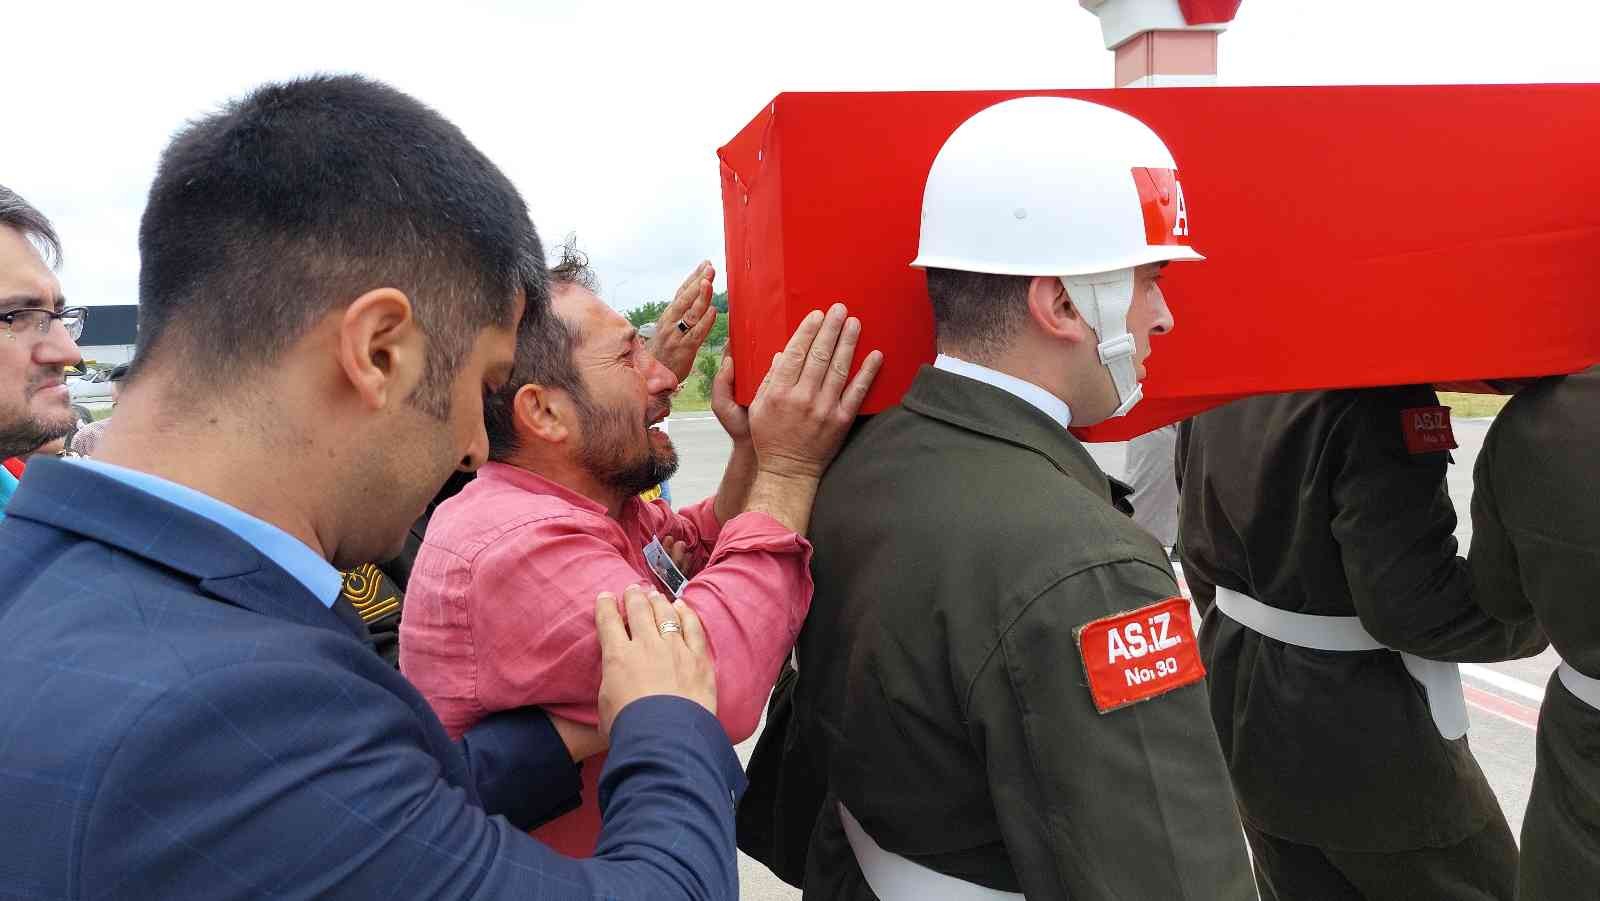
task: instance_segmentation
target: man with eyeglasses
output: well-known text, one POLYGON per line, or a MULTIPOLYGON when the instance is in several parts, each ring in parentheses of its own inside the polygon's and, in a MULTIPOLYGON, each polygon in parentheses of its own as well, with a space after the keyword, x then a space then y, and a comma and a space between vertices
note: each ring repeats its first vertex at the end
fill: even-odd
MULTIPOLYGON (((75 340, 81 333, 85 318, 84 308, 66 308, 59 282, 51 269, 61 259, 60 242, 49 220, 14 192, 0 184, 0 460, 19 457, 71 432, 76 425, 64 376, 65 367, 80 358, 75 340)), ((17 483, 10 467, 0 466, 0 519, 17 483)))

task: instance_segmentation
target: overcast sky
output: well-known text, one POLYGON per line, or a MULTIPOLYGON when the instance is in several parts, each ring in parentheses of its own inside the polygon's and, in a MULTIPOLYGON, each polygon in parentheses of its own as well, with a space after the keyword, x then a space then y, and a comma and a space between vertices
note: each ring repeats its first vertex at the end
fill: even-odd
MULTIPOLYGON (((1109 88, 1112 64, 1095 19, 1073 0, 723 2, 354 2, 282 0, 244 4, 217 2, 78 3, 67 0, 0 0, 0 179, 52 217, 65 242, 64 287, 73 303, 125 303, 137 300, 137 225, 155 162, 174 128, 262 82, 312 72, 351 71, 386 80, 437 108, 461 127, 518 185, 547 244, 574 232, 601 274, 603 296, 620 309, 666 297, 700 258, 722 264, 723 248, 716 148, 733 136, 774 94, 787 90, 1109 88)), ((1600 81, 1600 4, 1579 0, 1245 0, 1238 19, 1220 41, 1222 85, 1600 81)))

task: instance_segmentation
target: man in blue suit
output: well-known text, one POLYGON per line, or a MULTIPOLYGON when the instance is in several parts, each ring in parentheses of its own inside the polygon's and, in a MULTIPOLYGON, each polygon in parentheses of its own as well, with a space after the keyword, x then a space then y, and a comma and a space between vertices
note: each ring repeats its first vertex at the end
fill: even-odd
POLYGON ((615 597, 601 595, 596 608, 605 665, 599 712, 612 749, 599 789, 607 823, 595 858, 581 862, 557 856, 522 831, 575 802, 577 757, 595 749, 596 739, 531 709, 496 714, 452 744, 420 695, 367 645, 361 620, 339 597, 339 568, 391 556, 447 474, 478 467, 487 452, 480 401, 511 372, 516 328, 537 328, 549 314, 541 247, 516 189, 452 124, 408 96, 358 77, 320 77, 265 87, 184 129, 163 154, 141 226, 140 327, 135 365, 96 460, 35 462, 0 530, 0 898, 735 898, 732 801, 744 787, 738 763, 714 715, 714 685, 703 633, 689 610, 629 587, 624 625, 615 597))
MULTIPOLYGON (((0 184, 0 461, 24 457, 46 444, 69 434, 76 424, 64 378, 65 368, 81 356, 74 342, 74 333, 81 330, 84 321, 83 308, 68 308, 52 269, 61 259, 60 241, 48 218, 6 186, 0 184)), ((13 474, 0 464, 0 521, 18 481, 13 474)))

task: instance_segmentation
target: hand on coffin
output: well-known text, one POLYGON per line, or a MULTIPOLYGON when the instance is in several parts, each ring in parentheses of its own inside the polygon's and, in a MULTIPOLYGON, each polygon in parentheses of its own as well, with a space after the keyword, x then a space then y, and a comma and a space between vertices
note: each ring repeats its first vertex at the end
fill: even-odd
POLYGON ((693 370, 696 356, 715 322, 717 313, 711 302, 715 270, 711 263, 702 261, 685 280, 658 320, 655 334, 650 343, 651 353, 683 383, 693 370), (680 321, 687 329, 679 328, 680 321))
POLYGON ((866 356, 853 380, 848 377, 861 330, 859 320, 848 316, 844 304, 836 304, 825 314, 816 310, 806 316, 782 352, 776 355, 749 409, 750 432, 759 470, 777 476, 817 480, 838 452, 884 359, 876 349, 866 356))
POLYGON ((712 385, 711 407, 718 420, 734 443, 736 449, 749 444, 751 440, 749 413, 749 408, 738 404, 734 397, 734 364, 732 358, 725 355, 712 385))

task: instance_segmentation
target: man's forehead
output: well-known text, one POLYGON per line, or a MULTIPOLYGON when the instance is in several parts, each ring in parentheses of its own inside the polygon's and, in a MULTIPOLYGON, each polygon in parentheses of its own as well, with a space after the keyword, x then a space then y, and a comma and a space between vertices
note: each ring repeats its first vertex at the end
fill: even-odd
POLYGON ((626 318, 612 308, 591 291, 579 285, 563 284, 556 287, 552 294, 553 311, 577 332, 581 343, 619 340, 632 331, 633 327, 626 318))
POLYGON ((0 225, 0 304, 16 307, 20 304, 5 302, 13 298, 29 298, 33 302, 41 302, 47 307, 53 307, 61 296, 59 281, 32 244, 16 229, 0 225))

